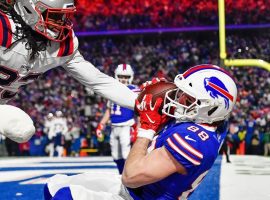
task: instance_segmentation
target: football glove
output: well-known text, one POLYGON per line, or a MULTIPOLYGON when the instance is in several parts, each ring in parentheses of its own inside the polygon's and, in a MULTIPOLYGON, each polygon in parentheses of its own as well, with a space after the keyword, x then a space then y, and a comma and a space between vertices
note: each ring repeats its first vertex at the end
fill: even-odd
POLYGON ((102 139, 103 137, 103 135, 102 131, 104 130, 105 126, 104 124, 100 123, 99 123, 96 129, 96 135, 98 139, 102 139))
POLYGON ((151 94, 147 94, 147 96, 146 94, 141 102, 140 103, 137 99, 136 102, 136 107, 140 117, 141 128, 139 130, 138 137, 144 137, 144 136, 149 139, 152 140, 153 136, 168 119, 168 116, 167 116, 163 114, 159 114, 159 110, 162 105, 163 100, 161 99, 163 98, 158 98, 154 104, 153 106, 152 103, 152 96, 151 94))

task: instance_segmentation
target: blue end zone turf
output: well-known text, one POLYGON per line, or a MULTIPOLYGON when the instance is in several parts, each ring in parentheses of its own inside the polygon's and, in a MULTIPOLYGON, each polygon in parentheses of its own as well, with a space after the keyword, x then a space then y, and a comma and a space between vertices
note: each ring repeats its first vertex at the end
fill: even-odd
MULTIPOLYGON (((3 182, 0 183, 1 192, 0 195, 0 200, 43 200, 43 192, 44 184, 25 184, 21 185, 20 182, 30 180, 32 179, 26 179, 21 181, 3 182)), ((220 185, 220 181, 221 161, 223 157, 219 156, 216 161, 214 165, 209 172, 205 178, 195 191, 188 200, 219 200, 220 185)), ((45 178, 50 177, 53 175, 48 172, 55 167, 47 167, 48 171, 47 175, 32 177, 35 178, 45 178)), ((104 169, 108 169, 108 166, 101 166, 96 166, 96 169, 101 169, 104 167, 104 169)), ((29 166, 27 169, 32 170, 36 170, 29 166)), ((95 167, 89 167, 89 171, 95 167)), ((42 169, 47 168, 45 167, 41 167, 42 169)), ((35 169, 41 169, 38 167, 35 169)), ((67 175, 73 175, 72 173, 67 175)), ((68 170, 70 168, 67 166, 68 170)), ((74 167, 70 167, 71 169, 74 167)), ((12 169, 16 170, 15 168, 12 169)), ((81 167, 76 167, 79 168, 81 167)), ((6 170, 9 171, 11 170, 6 170)))

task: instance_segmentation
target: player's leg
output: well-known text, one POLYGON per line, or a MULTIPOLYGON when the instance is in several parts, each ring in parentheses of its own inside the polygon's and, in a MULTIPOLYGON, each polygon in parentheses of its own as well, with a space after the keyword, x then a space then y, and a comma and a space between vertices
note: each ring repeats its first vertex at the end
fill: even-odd
POLYGON ((123 170, 123 159, 121 153, 120 155, 120 151, 119 136, 119 127, 117 127, 113 126, 112 129, 110 137, 110 140, 111 154, 115 163, 116 163, 119 173, 121 174, 123 170))
POLYGON ((69 200, 124 200, 124 198, 117 194, 114 194, 106 192, 101 192, 103 191, 98 192, 86 189, 87 188, 77 185, 72 185, 69 187, 65 187, 60 189, 51 200, 64 200, 62 199, 69 200))
POLYGON ((8 105, 0 105, 0 133, 7 137, 16 142, 21 143, 28 141, 32 136, 35 132, 35 127, 34 127, 32 119, 22 110, 14 106, 8 105))
POLYGON ((124 126, 120 128, 122 129, 120 130, 119 131, 120 143, 121 151, 123 158, 123 159, 127 159, 129 153, 131 148, 130 139, 130 126, 124 126))
POLYGON ((119 168, 121 172, 120 174, 121 174, 124 168, 125 161, 127 158, 130 151, 131 146, 130 141, 130 127, 128 126, 118 127, 119 139, 120 145, 121 159, 119 159, 119 168))
POLYGON ((70 176, 58 174, 50 178, 45 186, 44 191, 45 200, 48 200, 55 196, 58 191, 62 188, 68 188, 75 185, 85 188, 85 190, 89 190, 99 192, 107 192, 111 194, 115 194, 115 195, 119 194, 121 187, 121 176, 110 173, 100 173, 94 172, 96 173, 86 173, 70 176))
POLYGON ((270 147, 270 143, 266 143, 264 146, 264 156, 268 156, 269 154, 270 147))

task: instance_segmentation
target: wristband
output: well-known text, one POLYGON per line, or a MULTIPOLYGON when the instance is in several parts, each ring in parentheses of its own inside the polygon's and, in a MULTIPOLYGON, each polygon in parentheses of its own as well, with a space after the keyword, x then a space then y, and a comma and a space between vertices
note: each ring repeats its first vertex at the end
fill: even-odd
POLYGON ((146 138, 152 141, 153 138, 156 132, 154 130, 150 129, 146 130, 146 129, 139 128, 138 130, 138 134, 137 137, 141 137, 146 138))

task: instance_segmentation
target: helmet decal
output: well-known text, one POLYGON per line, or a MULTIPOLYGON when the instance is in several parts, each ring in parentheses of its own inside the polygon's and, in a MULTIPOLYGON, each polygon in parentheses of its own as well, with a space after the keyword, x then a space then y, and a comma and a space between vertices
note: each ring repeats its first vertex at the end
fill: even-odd
POLYGON ((123 64, 123 70, 126 70, 127 69, 127 65, 125 64, 123 64))
POLYGON ((212 77, 208 78, 205 78, 204 81, 204 86, 206 90, 210 95, 213 99, 221 97, 224 99, 225 103, 225 108, 228 109, 229 107, 229 100, 233 101, 233 96, 231 95, 226 87, 223 82, 216 77, 212 77))
POLYGON ((210 70, 208 69, 220 71, 231 77, 233 79, 229 73, 223 69, 217 66, 213 65, 205 64, 200 64, 202 65, 198 65, 193 67, 189 69, 183 73, 183 77, 186 78, 195 73, 199 71, 206 70, 210 70))

